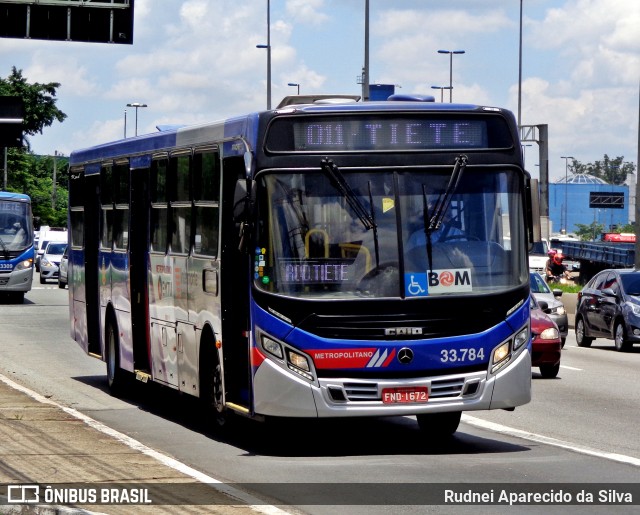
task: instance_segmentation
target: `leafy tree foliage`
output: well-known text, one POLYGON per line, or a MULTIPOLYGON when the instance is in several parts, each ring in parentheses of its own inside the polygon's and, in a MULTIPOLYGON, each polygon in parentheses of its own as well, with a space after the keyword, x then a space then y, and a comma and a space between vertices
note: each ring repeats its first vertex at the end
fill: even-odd
MULTIPOLYGON (((68 159, 58 157, 56 164, 56 185, 54 198, 53 178, 54 156, 36 156, 28 148, 8 149, 7 156, 7 190, 28 194, 32 200, 35 225, 66 226, 67 220, 68 190, 68 159)), ((32 136, 42 132, 44 128, 52 125, 55 121, 63 122, 68 116, 56 107, 56 91, 60 84, 53 82, 44 84, 38 83, 29 83, 20 70, 13 67, 10 75, 6 78, 0 77, 0 95, 17 96, 22 98, 24 105, 24 134, 32 136)))
POLYGON ((605 180, 608 184, 617 185, 621 185, 625 183, 628 174, 634 174, 636 171, 636 164, 629 162, 624 162, 624 156, 619 156, 613 159, 606 154, 602 160, 591 163, 584 164, 575 159, 569 165, 569 172, 576 174, 586 174, 605 180))
POLYGON ((56 89, 60 87, 59 83, 53 82, 44 84, 38 83, 29 84, 21 71, 12 66, 12 73, 5 79, 0 77, 0 95, 21 97, 24 103, 24 133, 28 135, 34 135, 42 132, 43 128, 52 125, 54 121, 63 122, 68 116, 56 107, 56 89))
POLYGON ((577 229, 575 233, 580 239, 582 241, 589 241, 596 240, 601 233, 604 232, 604 224, 593 222, 589 225, 576 223, 575 225, 577 229))

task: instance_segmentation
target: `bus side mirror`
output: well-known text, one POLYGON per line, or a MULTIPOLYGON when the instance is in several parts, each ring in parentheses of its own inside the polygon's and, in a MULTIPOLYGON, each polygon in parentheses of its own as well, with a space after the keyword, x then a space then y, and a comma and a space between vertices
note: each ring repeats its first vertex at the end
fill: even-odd
POLYGON ((237 222, 241 222, 247 219, 252 212, 255 200, 255 181, 248 179, 239 179, 236 184, 234 195, 233 213, 234 221, 237 222))

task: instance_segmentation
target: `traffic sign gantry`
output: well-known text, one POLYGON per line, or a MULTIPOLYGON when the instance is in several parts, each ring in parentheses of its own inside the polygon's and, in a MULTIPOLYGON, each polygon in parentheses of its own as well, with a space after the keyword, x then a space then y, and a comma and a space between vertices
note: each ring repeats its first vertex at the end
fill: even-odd
POLYGON ((0 0, 0 37, 11 38, 127 44, 133 44, 133 22, 134 0, 0 0))

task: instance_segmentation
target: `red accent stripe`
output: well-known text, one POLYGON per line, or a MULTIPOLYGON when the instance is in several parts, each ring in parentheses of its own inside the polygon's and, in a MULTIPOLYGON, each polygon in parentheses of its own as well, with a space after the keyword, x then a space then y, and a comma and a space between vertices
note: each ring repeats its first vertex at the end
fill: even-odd
POLYGON ((383 364, 382 367, 387 367, 395 356, 396 352, 396 350, 394 347, 391 352, 383 364))

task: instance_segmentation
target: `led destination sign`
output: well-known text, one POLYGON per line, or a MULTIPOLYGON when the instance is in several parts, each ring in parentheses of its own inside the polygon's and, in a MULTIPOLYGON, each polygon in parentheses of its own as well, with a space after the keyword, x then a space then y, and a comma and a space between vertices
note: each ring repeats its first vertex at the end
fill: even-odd
POLYGON ((467 117, 459 116, 448 118, 439 114, 438 117, 430 116, 381 116, 377 117, 365 116, 344 115, 280 119, 275 121, 271 127, 267 139, 267 147, 269 151, 310 152, 339 151, 397 151, 420 150, 508 148, 512 146, 511 137, 504 119, 497 117, 472 116, 467 117))

